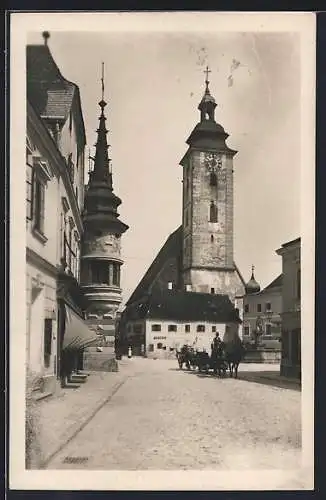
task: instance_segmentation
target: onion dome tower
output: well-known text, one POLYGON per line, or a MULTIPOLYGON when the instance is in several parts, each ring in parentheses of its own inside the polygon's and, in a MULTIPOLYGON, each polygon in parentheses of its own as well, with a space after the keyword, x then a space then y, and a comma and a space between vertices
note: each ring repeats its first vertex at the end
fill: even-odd
POLYGON ((120 272, 123 261, 121 257, 121 236, 129 227, 119 219, 118 207, 121 203, 121 199, 113 192, 112 170, 108 153, 106 118, 104 114, 104 109, 107 104, 104 100, 104 78, 103 74, 104 68, 102 63, 102 98, 99 104, 101 110, 95 154, 93 171, 89 172, 89 179, 85 195, 83 217, 84 232, 82 250, 81 273, 81 285, 90 305, 87 311, 88 318, 94 317, 98 319, 109 317, 113 319, 122 299, 122 291, 120 283, 120 272))
POLYGON ((252 266, 252 272, 251 277, 248 283, 246 284, 245 289, 247 295, 258 293, 260 292, 260 286, 258 282, 256 280, 254 276, 254 266, 252 266))

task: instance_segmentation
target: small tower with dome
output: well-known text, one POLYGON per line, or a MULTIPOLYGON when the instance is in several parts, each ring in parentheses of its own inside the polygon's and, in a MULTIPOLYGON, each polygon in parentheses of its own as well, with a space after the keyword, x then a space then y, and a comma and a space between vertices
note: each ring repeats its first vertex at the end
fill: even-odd
POLYGON ((245 290, 247 295, 251 295, 254 294, 259 293, 261 289, 259 284, 256 280, 254 274, 254 265, 252 265, 252 272, 250 280, 248 282, 245 286, 245 290))

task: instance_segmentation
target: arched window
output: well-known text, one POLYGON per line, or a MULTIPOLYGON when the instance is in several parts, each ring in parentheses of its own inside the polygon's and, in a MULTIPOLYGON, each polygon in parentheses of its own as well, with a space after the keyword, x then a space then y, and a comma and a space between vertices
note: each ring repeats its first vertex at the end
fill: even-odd
POLYGON ((211 174, 210 172, 210 185, 213 186, 217 186, 217 177, 216 173, 212 172, 211 174))
POLYGON ((210 214, 209 221, 215 223, 217 222, 218 213, 217 212, 217 208, 216 204, 212 201, 211 200, 210 209, 210 214))

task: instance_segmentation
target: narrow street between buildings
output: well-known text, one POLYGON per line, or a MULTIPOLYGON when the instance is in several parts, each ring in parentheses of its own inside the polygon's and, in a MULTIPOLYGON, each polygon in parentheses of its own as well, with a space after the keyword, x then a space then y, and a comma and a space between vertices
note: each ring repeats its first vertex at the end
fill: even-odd
POLYGON ((121 360, 119 376, 122 380, 115 394, 105 402, 88 422, 47 464, 47 469, 134 470, 213 469, 219 470, 250 469, 296 469, 300 467, 301 447, 300 401, 301 393, 295 384, 282 387, 273 384, 271 374, 278 369, 272 365, 241 365, 238 380, 228 378, 220 379, 194 372, 180 371, 175 360, 155 360, 134 358, 121 360), (263 369, 267 373, 264 380, 263 369))

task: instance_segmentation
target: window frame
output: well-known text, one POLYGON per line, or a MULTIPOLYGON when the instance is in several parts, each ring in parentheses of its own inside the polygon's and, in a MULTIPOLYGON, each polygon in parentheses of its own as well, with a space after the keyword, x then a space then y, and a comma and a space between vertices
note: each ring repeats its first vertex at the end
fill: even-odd
POLYGON ((50 318, 44 318, 43 333, 43 363, 45 368, 49 368, 50 367, 52 351, 52 346, 53 324, 53 320, 50 318))
POLYGON ((270 323, 265 323, 265 336, 271 337, 272 335, 272 324, 270 323))
POLYGON ((211 201, 209 208, 209 222, 212 223, 217 223, 218 221, 218 208, 215 202, 213 201, 211 201))
POLYGON ((203 324, 198 324, 196 328, 196 332, 199 333, 205 333, 205 325, 203 324))
POLYGON ((177 331, 177 325, 175 324, 169 324, 168 327, 168 332, 172 332, 176 333, 177 331))
POLYGON ((45 188, 45 184, 34 169, 33 181, 34 185, 33 186, 33 230, 36 231, 43 236, 45 235, 45 188))
POLYGON ((161 332, 161 324, 152 324, 151 327, 151 331, 154 332, 161 332))

